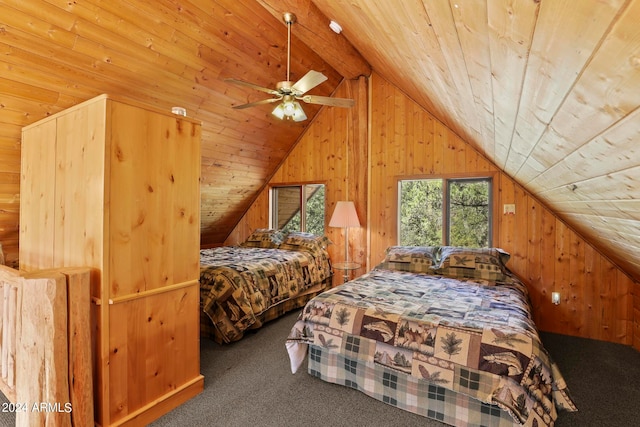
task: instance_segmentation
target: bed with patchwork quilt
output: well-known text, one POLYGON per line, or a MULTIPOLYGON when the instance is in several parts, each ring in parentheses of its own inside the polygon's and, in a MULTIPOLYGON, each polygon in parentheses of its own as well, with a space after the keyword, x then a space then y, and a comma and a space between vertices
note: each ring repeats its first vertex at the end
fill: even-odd
POLYGON ((242 245, 202 249, 200 255, 201 335, 212 338, 219 343, 228 343, 241 339, 247 330, 259 328, 265 323, 287 312, 301 307, 311 298, 331 286, 332 273, 326 247, 330 243, 326 237, 297 232, 285 233, 278 230, 258 229, 242 245))
POLYGON ((446 247, 393 247, 388 249, 386 259, 372 271, 354 280, 322 293, 307 303, 291 331, 286 344, 294 374, 308 355, 308 373, 321 379, 354 388, 388 404, 456 426, 553 426, 559 410, 576 411, 564 379, 540 341, 532 316, 526 286, 505 267, 510 254, 495 248, 476 249, 446 247))

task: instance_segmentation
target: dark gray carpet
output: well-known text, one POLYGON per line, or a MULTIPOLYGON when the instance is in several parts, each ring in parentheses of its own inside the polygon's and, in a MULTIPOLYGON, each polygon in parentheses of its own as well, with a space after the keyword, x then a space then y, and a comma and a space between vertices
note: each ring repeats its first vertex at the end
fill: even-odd
POLYGON ((205 378, 205 391, 152 424, 156 427, 183 426, 310 426, 412 426, 439 426, 443 424, 433 421, 431 425, 426 418, 406 412, 377 401, 355 390, 324 382, 310 376, 305 363, 295 375, 291 374, 288 356, 285 347, 285 340, 298 315, 296 311, 268 324, 260 330, 247 334, 241 341, 228 345, 221 346, 204 339, 201 346, 201 371, 205 378))
MULTIPOLYGON (((287 315, 246 336, 242 341, 229 345, 221 346, 204 339, 201 345, 201 371, 205 377, 204 392, 153 423, 153 427, 176 426, 321 426, 443 426, 443 424, 395 408, 373 399, 355 390, 323 382, 306 374, 306 363, 297 374, 291 375, 284 341, 297 316, 297 312, 287 315)), ((592 426, 623 427, 638 425, 638 404, 640 400, 640 353, 627 346, 542 332, 543 342, 564 375, 579 410, 576 414, 561 412, 556 427, 588 427, 592 426)), ((14 418, 12 414, 0 413, 0 426, 14 426, 14 418)))
MULTIPOLYGON (((154 423, 154 427, 183 425, 200 426, 208 425, 243 426, 255 425, 266 426, 300 425, 313 426, 444 426, 440 423, 391 407, 354 390, 321 381, 306 374, 306 363, 296 375, 291 375, 284 341, 297 316, 295 312, 268 324, 262 329, 247 335, 242 341, 222 347, 206 340, 202 344, 202 372, 205 377, 205 388, 204 392, 154 423)), ((639 425, 637 408, 640 401, 640 353, 627 346, 542 332, 543 342, 563 373, 579 410, 575 413, 561 412, 556 427, 587 427, 591 426, 624 427, 639 425)))
POLYGON ((640 402, 640 353, 628 346, 587 339, 547 333, 540 333, 545 346, 558 365, 570 389, 572 397, 579 411, 574 413, 561 413, 556 427, 575 427, 594 426, 621 427, 640 426, 640 419, 638 409, 640 402))

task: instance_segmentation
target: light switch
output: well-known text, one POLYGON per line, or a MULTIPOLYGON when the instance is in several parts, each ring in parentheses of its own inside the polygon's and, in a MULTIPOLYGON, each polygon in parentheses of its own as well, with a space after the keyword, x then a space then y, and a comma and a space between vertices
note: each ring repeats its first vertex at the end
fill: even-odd
POLYGON ((515 215, 515 204, 504 204, 503 207, 503 213, 506 215, 515 215))

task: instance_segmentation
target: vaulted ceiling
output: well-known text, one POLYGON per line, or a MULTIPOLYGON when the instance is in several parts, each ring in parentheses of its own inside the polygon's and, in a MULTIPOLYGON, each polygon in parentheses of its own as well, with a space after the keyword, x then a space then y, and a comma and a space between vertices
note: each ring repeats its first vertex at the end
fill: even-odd
POLYGON ((312 90, 315 95, 330 96, 342 80, 378 72, 502 168, 633 275, 640 279, 640 24, 640 0, 413 0, 391 1, 355 0, 63 0, 3 0, 0 11, 0 148, 12 161, 1 163, 3 179, 14 180, 15 160, 10 151, 19 146, 20 127, 102 93, 126 97, 168 110, 178 105, 203 123, 202 168, 202 240, 208 243, 221 243, 321 107, 303 104, 309 120, 297 123, 273 118, 270 105, 236 111, 229 107, 269 97, 264 93, 223 81, 230 77, 269 87, 286 79, 287 29, 281 17, 284 11, 294 12, 299 20, 292 28, 291 80, 296 81, 311 69, 324 73, 329 79, 312 90), (328 29, 329 19, 338 22, 344 30, 339 36, 328 29))

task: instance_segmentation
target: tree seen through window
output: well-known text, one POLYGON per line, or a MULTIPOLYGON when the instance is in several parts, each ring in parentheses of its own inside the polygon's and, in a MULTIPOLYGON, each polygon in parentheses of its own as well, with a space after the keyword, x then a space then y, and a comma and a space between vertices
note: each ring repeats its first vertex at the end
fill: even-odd
POLYGON ((325 211, 325 186, 322 184, 303 184, 305 185, 285 186, 272 187, 272 222, 271 227, 287 231, 303 231, 319 235, 324 235, 325 211), (304 215, 304 223, 302 220, 304 215))
POLYGON ((490 247, 491 225, 491 181, 488 177, 480 179, 420 179, 399 181, 399 244, 409 246, 429 246, 444 245, 475 247, 490 247))

